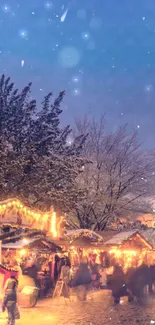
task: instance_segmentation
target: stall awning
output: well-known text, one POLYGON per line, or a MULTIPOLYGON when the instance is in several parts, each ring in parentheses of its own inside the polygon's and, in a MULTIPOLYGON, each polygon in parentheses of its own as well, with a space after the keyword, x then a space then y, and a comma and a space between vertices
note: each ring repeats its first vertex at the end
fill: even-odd
POLYGON ((62 251, 61 247, 55 244, 54 242, 43 237, 39 238, 24 238, 14 242, 10 242, 5 244, 2 244, 2 249, 22 249, 24 248, 38 250, 45 250, 49 252, 60 252, 62 251))
POLYGON ((134 246, 138 248, 139 245, 139 248, 146 248, 152 251, 153 247, 149 241, 144 238, 144 236, 137 231, 133 230, 131 231, 127 231, 121 232, 117 234, 103 244, 105 244, 105 246, 122 246, 127 244, 127 243, 131 245, 129 246, 134 246))
POLYGON ((19 249, 24 248, 24 247, 29 245, 30 244, 35 242, 36 240, 36 238, 31 239, 33 238, 29 239, 25 239, 24 241, 24 239, 16 241, 17 242, 10 242, 6 244, 2 244, 2 248, 11 249, 19 249))
POLYGON ((101 243, 103 242, 103 238, 95 232, 87 229, 76 229, 78 230, 74 230, 66 231, 68 232, 64 235, 64 239, 69 241, 70 244, 75 242, 79 240, 86 241, 92 243, 97 243, 95 244, 101 243))

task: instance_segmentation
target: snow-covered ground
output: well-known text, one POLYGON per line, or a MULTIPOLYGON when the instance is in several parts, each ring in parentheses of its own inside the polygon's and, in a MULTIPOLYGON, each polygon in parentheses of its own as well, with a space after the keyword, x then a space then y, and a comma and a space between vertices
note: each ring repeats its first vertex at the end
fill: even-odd
MULTIPOLYGON (((144 325, 155 324, 155 298, 150 299, 143 305, 139 305, 138 303, 130 304, 124 298, 119 306, 114 306, 113 302, 110 297, 108 292, 102 291, 100 292, 95 292, 89 296, 87 302, 83 303, 78 303, 74 301, 67 301, 66 304, 63 298, 58 301, 50 299, 40 301, 36 307, 32 309, 21 309, 21 320, 17 321, 17 325, 26 325, 30 324, 35 325, 35 324, 40 325, 88 325, 136 325, 134 324, 144 325)), ((2 325, 6 324, 6 314, 0 314, 0 324, 2 325)))

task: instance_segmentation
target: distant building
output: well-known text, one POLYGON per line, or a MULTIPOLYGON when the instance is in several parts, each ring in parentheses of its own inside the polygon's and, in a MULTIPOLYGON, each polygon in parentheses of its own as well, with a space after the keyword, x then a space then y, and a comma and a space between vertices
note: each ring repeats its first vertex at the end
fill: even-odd
POLYGON ((137 217, 139 218, 136 218, 142 222, 140 223, 142 223, 148 226, 149 227, 155 228, 155 213, 151 214, 144 214, 137 217))

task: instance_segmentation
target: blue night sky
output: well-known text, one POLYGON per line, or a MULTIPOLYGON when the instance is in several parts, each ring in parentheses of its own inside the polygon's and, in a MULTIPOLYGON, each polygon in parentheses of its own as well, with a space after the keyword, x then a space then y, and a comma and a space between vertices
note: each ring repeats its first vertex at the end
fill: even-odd
POLYGON ((51 1, 35 0, 9 0, 5 2, 0 1, 0 71, 11 77, 19 88, 24 86, 30 81, 34 82, 32 95, 38 100, 38 105, 45 94, 52 90, 56 96, 60 90, 66 89, 66 97, 63 105, 64 111, 63 118, 65 123, 72 123, 75 117, 89 113, 98 118, 102 113, 106 113, 109 128, 114 131, 120 123, 128 123, 131 128, 138 128, 141 138, 147 148, 154 147, 155 126, 155 0, 55 0, 51 1))

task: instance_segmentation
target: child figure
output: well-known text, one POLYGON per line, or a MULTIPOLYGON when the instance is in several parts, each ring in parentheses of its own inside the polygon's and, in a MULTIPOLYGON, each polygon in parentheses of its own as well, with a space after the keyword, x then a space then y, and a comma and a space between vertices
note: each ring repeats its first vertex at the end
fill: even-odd
POLYGON ((9 278, 6 284, 4 297, 2 306, 2 310, 4 313, 5 309, 7 309, 8 317, 8 325, 15 325, 15 320, 16 318, 20 318, 19 315, 17 316, 18 311, 17 304, 17 291, 18 281, 15 277, 11 276, 10 280, 9 278))

